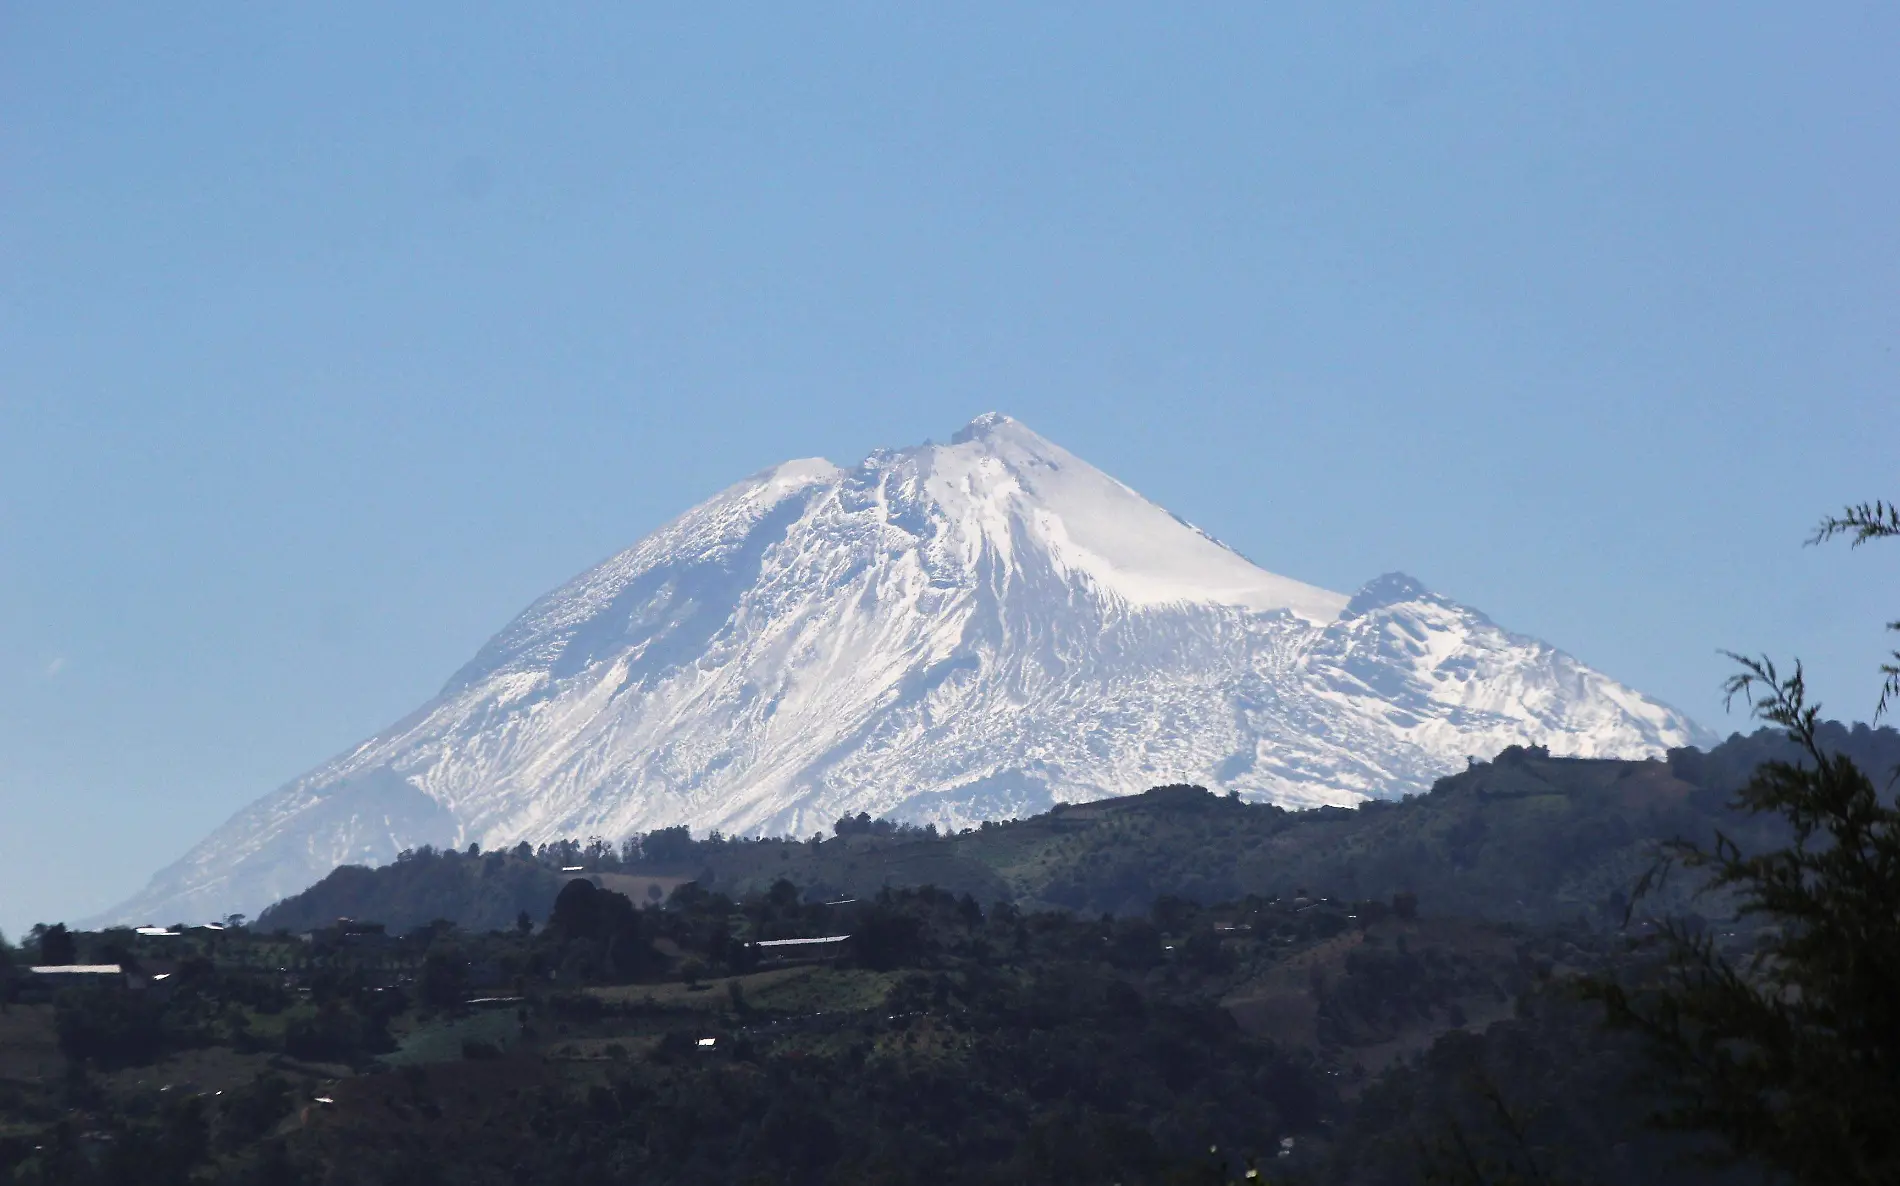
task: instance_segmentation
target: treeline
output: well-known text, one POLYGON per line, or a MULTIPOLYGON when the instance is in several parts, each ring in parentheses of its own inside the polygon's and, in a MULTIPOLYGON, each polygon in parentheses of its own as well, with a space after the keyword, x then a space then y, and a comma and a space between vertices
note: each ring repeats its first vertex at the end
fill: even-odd
POLYGON ((616 844, 597 838, 585 841, 567 839, 536 845, 526 843, 486 852, 474 843, 463 849, 425 845, 401 853, 387 867, 341 866, 306 891, 269 906, 256 921, 260 930, 303 933, 343 918, 380 922, 399 933, 443 919, 468 930, 485 931, 512 928, 523 913, 535 921, 547 916, 560 889, 576 873, 680 872, 702 868, 706 853, 721 851, 736 843, 717 833, 696 841, 686 827, 678 826, 629 837, 616 844))
MULTIPOLYGON (((475 843, 463 849, 425 845, 401 852, 387 867, 341 866, 306 891, 269 906, 256 920, 260 930, 302 933, 344 918, 378 921, 398 933, 442 919, 469 930, 484 931, 512 927, 523 912, 534 920, 547 916, 561 887, 578 874, 658 874, 694 878, 710 885, 720 880, 718 869, 753 868, 779 875, 785 854, 812 846, 812 840, 728 836, 717 830, 698 839, 683 825, 630 836, 615 843, 602 838, 557 840, 536 845, 527 842, 485 852, 475 843)), ((864 813, 837 820, 833 835, 874 837, 894 841, 934 841, 940 838, 936 828, 873 818, 864 813)))
POLYGON ((380 922, 397 934, 444 919, 469 930, 490 931, 512 928, 522 912, 535 919, 545 918, 560 888, 559 855, 544 859, 534 852, 434 849, 427 846, 402 855, 390 865, 374 869, 356 865, 340 867, 306 891, 272 905, 259 915, 255 925, 260 931, 302 934, 344 918, 380 922))
MULTIPOLYGON (((520 912, 544 918, 570 873, 671 875, 740 897, 784 877, 825 898, 866 897, 886 886, 932 885, 979 899, 1088 913, 1143 914, 1164 895, 1210 903, 1248 896, 1291 896, 1307 889, 1337 897, 1381 899, 1412 892, 1434 913, 1541 925, 1583 919, 1599 929, 1621 926, 1632 887, 1668 841, 1724 833, 1753 848, 1784 842, 1786 822, 1735 811, 1730 801, 1760 764, 1794 754, 1782 732, 1763 730, 1705 751, 1678 749, 1654 761, 1567 760, 1535 747, 1512 747, 1408 800, 1302 812, 1246 803, 1190 786, 1164 787, 1127 799, 1059 806, 1042 815, 949 834, 860 815, 837 820, 830 839, 693 837, 684 826, 659 830, 619 842, 570 840, 493 852, 418 849, 377 870, 349 866, 265 912, 259 925, 299 932, 345 917, 382 921, 398 931, 444 918, 473 931, 510 927, 520 912)), ((1900 732, 1823 723, 1821 743, 1869 770, 1900 768, 1900 732)), ((1678 879, 1644 905, 1651 914, 1720 912, 1720 902, 1695 898, 1692 880, 1678 879)))

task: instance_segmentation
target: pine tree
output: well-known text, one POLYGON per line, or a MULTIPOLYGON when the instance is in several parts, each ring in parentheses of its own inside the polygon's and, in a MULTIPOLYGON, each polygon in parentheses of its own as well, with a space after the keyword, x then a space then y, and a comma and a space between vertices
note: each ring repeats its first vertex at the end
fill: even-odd
MULTIPOLYGON (((1900 503, 1875 502, 1846 507, 1840 515, 1827 517, 1817 527, 1808 542, 1813 546, 1841 536, 1850 537, 1851 546, 1856 548, 1874 539, 1900 537, 1900 503)), ((1875 714, 1875 721, 1900 697, 1900 650, 1895 650, 1880 669, 1884 678, 1880 699, 1875 714)), ((1886 624, 1889 631, 1900 631, 1900 619, 1886 624)))
MULTIPOLYGON (((1819 742, 1820 704, 1811 703, 1801 667, 1784 677, 1770 660, 1733 656, 1742 668, 1726 687, 1730 699, 1743 698, 1757 717, 1782 727, 1800 752, 1797 760, 1766 762, 1735 797, 1738 811, 1781 816, 1793 833, 1786 846, 1750 855, 1720 832, 1710 847, 1679 841, 1653 874, 1665 877, 1671 864, 1702 871, 1710 888, 1734 893, 1741 913, 1767 924, 1751 958, 1732 962, 1707 932, 1672 922, 1663 929, 1666 968, 1659 984, 1595 984, 1614 1021, 1639 1029, 1674 1076, 1678 1104, 1664 1120, 1721 1136, 1733 1151, 1779 1170, 1797 1183, 1832 1186, 1900 1181, 1900 924, 1900 812, 1886 802, 1870 775, 1819 742)), ((1818 526, 1811 543, 1849 534, 1855 544, 1900 535, 1900 507, 1878 502, 1850 508, 1818 526)), ((1884 679, 1876 720, 1900 694, 1900 654, 1881 668, 1884 679)))

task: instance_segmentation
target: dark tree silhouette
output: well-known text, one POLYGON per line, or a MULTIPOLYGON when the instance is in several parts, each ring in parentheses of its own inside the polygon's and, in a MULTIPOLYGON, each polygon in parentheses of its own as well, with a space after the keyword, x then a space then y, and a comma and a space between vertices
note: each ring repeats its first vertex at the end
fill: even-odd
MULTIPOLYGON (((1736 1153, 1758 1158, 1798 1183, 1836 1185, 1900 1181, 1900 1028, 1900 812, 1886 802, 1868 773, 1821 742, 1820 704, 1810 702, 1802 668, 1784 677, 1770 660, 1733 656, 1742 667, 1725 689, 1762 719, 1783 727, 1800 757, 1763 763, 1734 801, 1740 812, 1780 817, 1791 831, 1791 842, 1751 854, 1719 831, 1711 848, 1679 841, 1637 889, 1640 897, 1677 864, 1706 874, 1710 888, 1734 893, 1741 914, 1768 923, 1751 959, 1738 964, 1723 955, 1713 934, 1682 921, 1667 923, 1662 936, 1668 963, 1661 985, 1596 984, 1613 1020, 1640 1030, 1675 1076, 1679 1102, 1666 1121, 1719 1134, 1736 1153)), ((1900 507, 1872 502, 1822 522, 1811 543, 1849 534, 1855 544, 1900 534, 1900 507)), ((1900 692, 1900 668, 1887 664, 1880 711, 1900 692)))
POLYGON ((547 941, 560 947, 593 953, 578 964, 586 975, 631 976, 658 966, 660 960, 637 910, 625 895, 600 889, 584 879, 570 881, 559 894, 545 930, 547 941))
POLYGON ((70 965, 76 961, 76 948, 74 936, 63 923, 56 923, 49 926, 36 926, 30 933, 38 949, 40 963, 48 965, 70 965))

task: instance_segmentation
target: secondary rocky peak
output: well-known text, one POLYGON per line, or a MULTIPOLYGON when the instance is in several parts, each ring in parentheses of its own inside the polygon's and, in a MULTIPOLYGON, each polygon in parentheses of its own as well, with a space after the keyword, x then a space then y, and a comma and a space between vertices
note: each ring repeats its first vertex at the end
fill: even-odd
POLYGON ((1405 573, 1395 571, 1386 573, 1366 583, 1355 593, 1343 612, 1347 616, 1357 616, 1376 609, 1417 599, 1429 594, 1423 583, 1405 573))

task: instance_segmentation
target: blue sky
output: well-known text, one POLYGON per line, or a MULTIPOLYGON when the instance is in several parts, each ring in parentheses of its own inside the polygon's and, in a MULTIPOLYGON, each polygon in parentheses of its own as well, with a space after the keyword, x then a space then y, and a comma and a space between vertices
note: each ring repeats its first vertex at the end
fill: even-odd
POLYGON ((1399 568, 1728 732, 1718 694, 1724 646, 1806 658, 1833 710, 1863 719, 1873 706, 1881 622, 1899 615, 1900 550, 1802 549, 1811 522, 1843 501, 1900 496, 1900 218, 1900 10, 1890 5, 847 5, 392 6, 46 5, 0 4, 0 929, 88 913, 122 897, 237 808, 413 709, 527 601, 731 481, 778 460, 943 439, 979 411, 1003 409, 1279 572, 1343 591, 1399 568))

